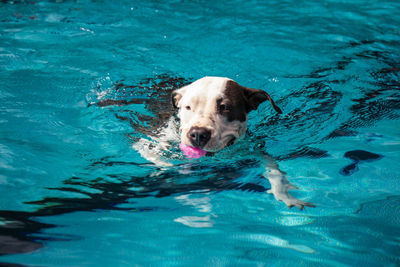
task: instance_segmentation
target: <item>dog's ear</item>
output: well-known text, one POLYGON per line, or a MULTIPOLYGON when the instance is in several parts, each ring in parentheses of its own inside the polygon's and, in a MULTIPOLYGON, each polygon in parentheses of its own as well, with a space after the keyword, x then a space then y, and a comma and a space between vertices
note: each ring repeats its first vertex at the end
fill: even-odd
POLYGON ((256 110, 261 103, 267 100, 269 100, 273 107, 277 113, 282 114, 282 113, 281 109, 277 106, 269 94, 262 90, 258 89, 254 89, 245 87, 244 89, 244 93, 246 100, 246 111, 249 112, 253 110, 256 110))
POLYGON ((173 107, 176 108, 178 108, 179 101, 180 101, 182 97, 182 93, 181 89, 176 90, 172 91, 171 98, 173 107))

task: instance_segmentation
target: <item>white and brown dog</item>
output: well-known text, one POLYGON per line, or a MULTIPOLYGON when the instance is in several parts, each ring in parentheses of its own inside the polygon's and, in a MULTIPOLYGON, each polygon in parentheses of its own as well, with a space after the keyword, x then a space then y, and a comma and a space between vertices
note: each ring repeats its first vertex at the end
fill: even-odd
MULTIPOLYGON (((180 143, 206 152, 215 153, 234 143, 245 135, 247 128, 248 113, 256 109, 262 102, 269 100, 276 112, 283 113, 266 91, 244 87, 229 78, 213 77, 205 77, 172 92, 173 105, 178 109, 178 115, 180 122, 179 128, 175 119, 171 119, 166 127, 151 141, 143 139, 134 144, 134 148, 146 159, 158 165, 167 166, 171 164, 161 159, 160 152, 168 146, 170 141, 178 139, 180 143)), ((302 209, 306 206, 314 207, 311 203, 302 201, 291 196, 288 191, 296 188, 287 179, 284 172, 280 171, 276 162, 269 155, 263 155, 265 160, 266 174, 272 188, 267 192, 273 194, 277 200, 282 201, 289 207, 295 206, 302 209)))

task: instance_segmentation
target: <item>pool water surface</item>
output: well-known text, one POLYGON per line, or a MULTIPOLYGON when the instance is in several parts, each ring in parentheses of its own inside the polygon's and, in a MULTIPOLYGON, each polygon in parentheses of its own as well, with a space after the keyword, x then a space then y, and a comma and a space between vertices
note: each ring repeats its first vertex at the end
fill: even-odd
POLYGON ((297 266, 399 266, 400 260, 400 2, 396 1, 172 1, 6 1, 0 1, 0 266, 297 266), (161 155, 172 163, 171 167, 158 166, 141 157, 132 147, 140 138, 156 133, 161 121, 173 110, 169 100, 170 92, 204 76, 228 77, 247 87, 263 89, 269 93, 284 113, 276 114, 267 101, 249 115, 248 132, 242 141, 214 155, 196 160, 186 159, 177 145, 161 155), (264 176, 262 153, 273 155, 292 184, 300 188, 291 192, 295 197, 315 204, 316 208, 290 209, 266 192, 271 186, 264 176))

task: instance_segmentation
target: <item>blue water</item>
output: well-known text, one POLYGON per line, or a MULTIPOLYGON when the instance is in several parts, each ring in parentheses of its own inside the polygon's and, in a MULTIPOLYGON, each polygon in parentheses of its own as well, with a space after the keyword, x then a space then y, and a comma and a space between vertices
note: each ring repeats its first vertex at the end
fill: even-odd
POLYGON ((108 1, 16 1, 0 1, 0 255, 0 262, 36 266, 256 266, 396 266, 400 265, 400 50, 400 2, 396 1, 108 1), (244 141, 214 156, 198 160, 186 160, 176 148, 165 154, 173 161, 174 167, 160 168, 143 159, 131 146, 138 138, 146 137, 142 130, 154 131, 155 123, 167 104, 165 96, 167 92, 203 76, 228 76, 243 85, 268 91, 283 111, 283 115, 276 115, 267 102, 249 116, 249 134, 244 141), (291 192, 296 197, 314 203, 316 208, 290 209, 265 192, 269 187, 258 151, 267 152, 276 158, 281 168, 299 189, 291 192), (379 158, 359 161, 345 157, 346 152, 360 150, 376 154, 379 158), (102 107, 95 104, 105 99, 135 101, 130 105, 114 105, 102 107))

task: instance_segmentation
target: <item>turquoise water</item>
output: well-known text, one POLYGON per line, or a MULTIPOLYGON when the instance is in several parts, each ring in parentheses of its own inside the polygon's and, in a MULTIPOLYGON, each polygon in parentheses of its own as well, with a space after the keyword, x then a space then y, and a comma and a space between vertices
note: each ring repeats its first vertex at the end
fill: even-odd
POLYGON ((0 1, 0 256, 0 265, 19 264, 30 266, 236 266, 400 266, 400 79, 400 3, 395 1, 34 1, 0 1), (161 168, 146 161, 131 146, 137 139, 146 136, 143 131, 154 131, 155 121, 168 106, 165 97, 169 91, 204 76, 223 76, 232 78, 244 86, 267 90, 284 112, 277 116, 267 102, 250 115, 248 135, 245 140, 214 156, 195 161, 185 159, 176 148, 165 154, 172 159, 173 167, 161 168), (276 158, 291 182, 300 188, 292 195, 315 204, 317 208, 291 209, 264 192, 271 186, 264 177, 259 151, 267 152, 276 158), (131 105, 113 105, 102 107, 95 105, 105 99, 133 101, 131 105), (377 155, 366 159, 354 159, 354 155, 377 155))

